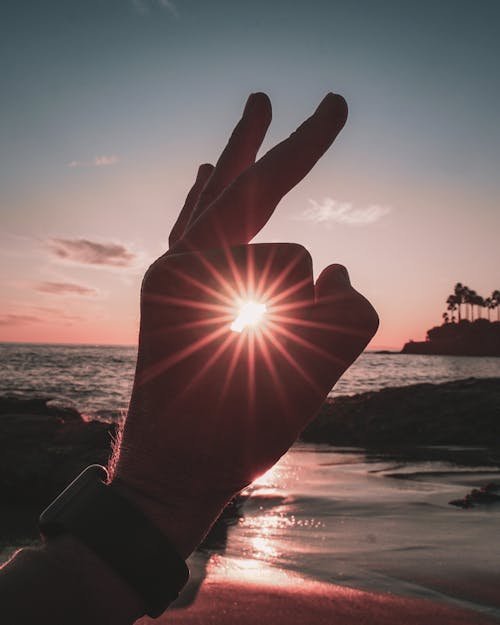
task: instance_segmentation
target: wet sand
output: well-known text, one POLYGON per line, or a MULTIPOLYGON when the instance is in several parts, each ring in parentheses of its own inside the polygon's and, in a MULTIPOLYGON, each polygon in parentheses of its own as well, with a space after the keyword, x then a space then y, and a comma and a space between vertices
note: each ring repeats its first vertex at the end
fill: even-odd
POLYGON ((266 624, 281 625, 478 625, 492 625, 500 620, 461 608, 423 599, 408 598, 384 593, 372 593, 298 578, 286 585, 268 585, 206 579, 192 605, 185 608, 168 610, 163 616, 155 620, 144 618, 137 622, 143 625, 151 623, 181 625, 257 625, 266 624))

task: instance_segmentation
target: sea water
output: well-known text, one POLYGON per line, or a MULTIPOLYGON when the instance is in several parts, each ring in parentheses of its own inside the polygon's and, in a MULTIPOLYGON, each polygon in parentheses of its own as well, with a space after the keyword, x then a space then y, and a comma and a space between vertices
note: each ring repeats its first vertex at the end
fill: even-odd
MULTIPOLYGON (((9 394, 21 397, 49 397, 60 405, 73 406, 86 417, 112 419, 126 411, 132 386, 136 354, 136 347, 126 346, 60 345, 0 343, 0 395, 9 394)), ((337 383, 330 396, 347 395, 393 386, 403 386, 415 383, 436 383, 471 377, 500 377, 500 358, 411 355, 395 353, 383 354, 365 351, 337 383)))

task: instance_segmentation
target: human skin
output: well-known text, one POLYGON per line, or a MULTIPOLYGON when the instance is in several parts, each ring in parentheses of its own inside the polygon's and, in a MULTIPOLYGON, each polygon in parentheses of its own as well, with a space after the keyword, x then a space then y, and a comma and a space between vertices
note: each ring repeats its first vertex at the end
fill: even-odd
POLYGON ((280 199, 305 176, 334 140, 346 121, 347 108, 343 98, 329 93, 315 112, 296 132, 255 162, 256 155, 271 119, 271 103, 264 93, 251 94, 242 117, 215 167, 203 165, 170 236, 170 249, 148 269, 142 285, 139 348, 134 388, 113 477, 116 484, 142 507, 186 557, 195 548, 229 499, 270 467, 284 454, 319 408, 333 385, 366 345, 379 325, 376 313, 366 299, 351 287, 346 269, 338 264, 325 268, 314 285, 311 256, 298 244, 248 244, 271 216, 280 199), (268 303, 267 327, 236 334, 230 328, 237 298, 263 299, 268 303))
MULTIPOLYGON (((254 162, 271 120, 271 103, 264 93, 251 94, 242 116, 215 167, 203 164, 169 238, 169 250, 147 270, 141 290, 141 321, 135 381, 128 414, 110 466, 111 484, 143 510, 185 558, 195 549, 230 498, 275 463, 293 443, 341 375, 360 354, 377 329, 378 317, 370 303, 351 286, 346 269, 336 263, 324 269, 314 284, 310 253, 298 244, 249 244, 269 219, 281 198, 308 173, 334 140, 347 119, 347 107, 342 97, 328 93, 313 115, 288 138, 254 162), (268 308, 262 327, 238 333, 230 331, 237 298, 244 296, 265 300, 268 308)), ((145 613, 140 599, 107 565, 71 536, 62 536, 35 550, 22 550, 0 572, 0 616, 19 625, 34 623, 126 625, 145 613)))

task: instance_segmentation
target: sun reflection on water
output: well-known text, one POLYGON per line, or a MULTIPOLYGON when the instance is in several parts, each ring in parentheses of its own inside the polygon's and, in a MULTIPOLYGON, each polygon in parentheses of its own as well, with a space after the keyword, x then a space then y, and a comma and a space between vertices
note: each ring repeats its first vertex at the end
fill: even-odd
POLYGON ((277 487, 280 482, 280 475, 283 470, 279 465, 274 465, 267 471, 254 480, 247 490, 250 492, 252 490, 256 487, 264 487, 273 488, 277 487))
POLYGON ((307 541, 312 541, 323 532, 325 524, 320 515, 304 515, 304 501, 311 496, 307 491, 301 491, 299 486, 302 482, 303 474, 309 458, 301 457, 301 462, 290 462, 290 457, 284 456, 279 463, 257 478, 243 493, 245 499, 244 512, 231 534, 224 557, 218 558, 212 557, 210 564, 210 572, 220 577, 229 578, 234 581, 244 581, 273 584, 280 583, 289 583, 296 575, 292 571, 308 552, 307 541), (304 541, 305 531, 308 538, 304 541))

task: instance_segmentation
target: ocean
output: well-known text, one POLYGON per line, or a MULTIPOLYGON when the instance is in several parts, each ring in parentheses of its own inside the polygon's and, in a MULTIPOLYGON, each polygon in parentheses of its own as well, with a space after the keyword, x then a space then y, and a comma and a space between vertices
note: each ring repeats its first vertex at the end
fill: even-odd
MULTIPOLYGON (((60 345, 0 343, 0 393, 25 397, 48 396, 57 404, 74 407, 86 417, 111 420, 126 411, 132 386, 136 353, 136 348, 127 346, 60 345)), ((425 382, 435 383, 471 377, 500 377, 500 358, 410 355, 391 353, 364 352, 339 381, 330 395, 347 395, 394 386, 401 386, 425 382)))
MULTIPOLYGON (((423 448, 414 458, 375 454, 361 450, 299 443, 243 493, 243 502, 228 524, 221 524, 213 538, 190 558, 191 580, 179 600, 180 604, 191 602, 204 578, 232 579, 287 584, 295 575, 350 587, 442 601, 500 619, 500 596, 498 592, 500 504, 479 505, 469 511, 449 505, 450 500, 464 497, 471 489, 492 482, 500 485, 500 457, 489 449, 423 448)), ((135 347, 121 347, 13 344, 0 344, 0 394, 49 397, 59 404, 74 406, 87 417, 111 420, 126 411, 134 373, 135 347)), ((364 352, 331 392, 333 396, 425 382, 433 383, 470 377, 500 377, 500 358, 480 358, 408 355, 364 352)))

